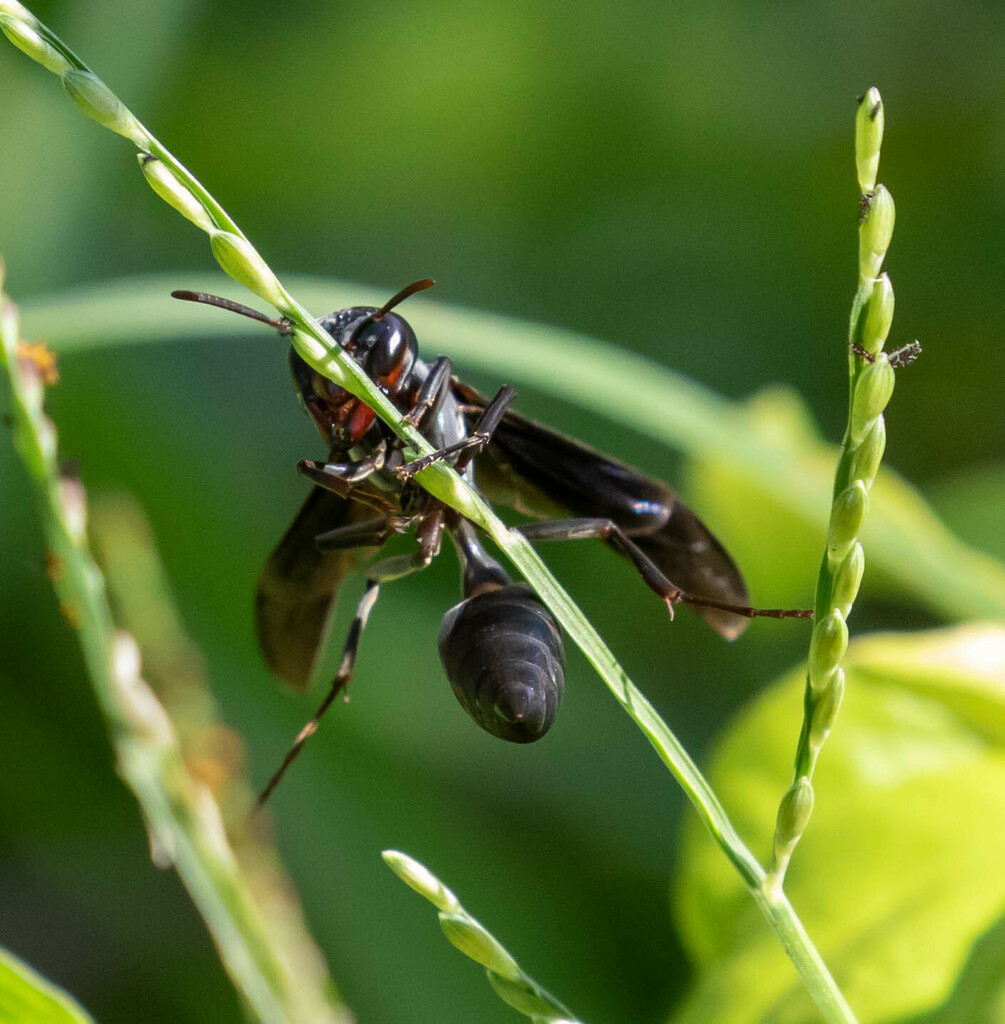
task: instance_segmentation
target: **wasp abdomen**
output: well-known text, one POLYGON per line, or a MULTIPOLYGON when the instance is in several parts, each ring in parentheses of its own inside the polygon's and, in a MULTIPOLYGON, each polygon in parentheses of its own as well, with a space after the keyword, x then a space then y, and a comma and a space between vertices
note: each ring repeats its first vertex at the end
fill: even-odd
POLYGON ((456 697, 471 717, 485 730, 498 737, 512 742, 527 743, 539 739, 551 728, 564 692, 564 649, 561 631, 552 614, 543 606, 526 584, 510 584, 466 599, 448 611, 443 622, 438 643, 441 660, 456 697))

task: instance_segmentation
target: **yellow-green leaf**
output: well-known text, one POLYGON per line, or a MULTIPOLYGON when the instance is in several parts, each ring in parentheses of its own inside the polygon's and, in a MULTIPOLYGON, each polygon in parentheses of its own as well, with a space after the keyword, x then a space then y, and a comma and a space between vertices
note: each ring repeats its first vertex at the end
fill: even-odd
MULTIPOLYGON (((852 644, 848 649, 846 699, 817 771, 815 811, 788 873, 786 891, 861 1022, 894 1021, 930 1012, 940 1021, 939 1007, 955 1005, 965 987, 969 1007, 979 1006, 989 1021, 1005 992, 1005 950, 1001 941, 983 946, 983 958, 998 957, 992 968, 971 972, 965 985, 960 981, 977 944, 1005 914, 1005 626, 980 624, 926 633, 876 635, 852 644)), ((686 942, 698 966, 695 986, 679 1020, 707 1024, 793 1024, 818 1020, 792 967, 709 839, 692 825, 686 834, 677 907, 686 942)), ((767 691, 732 723, 711 759, 710 778, 742 834, 765 859, 769 851, 778 799, 790 783, 792 746, 800 722, 804 671, 801 667, 767 691)))

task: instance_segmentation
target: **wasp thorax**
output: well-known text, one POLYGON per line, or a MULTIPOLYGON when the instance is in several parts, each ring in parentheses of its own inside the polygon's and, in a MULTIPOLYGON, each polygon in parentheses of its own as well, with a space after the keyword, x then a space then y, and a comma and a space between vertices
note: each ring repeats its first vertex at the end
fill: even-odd
POLYGON ((524 583, 494 589, 463 601, 446 614, 439 638, 439 653, 455 695, 468 714, 487 732, 511 742, 528 743, 541 738, 552 726, 564 692, 564 651, 561 632, 554 618, 524 583))

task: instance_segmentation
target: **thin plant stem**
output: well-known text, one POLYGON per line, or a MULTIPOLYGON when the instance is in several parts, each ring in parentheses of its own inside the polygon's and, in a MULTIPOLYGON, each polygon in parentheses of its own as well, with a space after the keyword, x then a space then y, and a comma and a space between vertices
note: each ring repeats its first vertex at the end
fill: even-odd
POLYGON ((421 863, 399 851, 385 850, 381 855, 389 868, 411 888, 438 908, 441 927, 448 941, 468 957, 484 967, 490 984, 502 1000, 538 1024, 583 1024, 578 1018, 520 967, 514 958, 486 927, 467 911, 452 891, 421 863))

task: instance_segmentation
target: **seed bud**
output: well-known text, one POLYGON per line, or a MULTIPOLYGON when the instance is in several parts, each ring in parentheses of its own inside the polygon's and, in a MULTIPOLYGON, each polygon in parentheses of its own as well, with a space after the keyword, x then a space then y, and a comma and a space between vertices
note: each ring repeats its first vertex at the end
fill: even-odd
POLYGON ((40 36, 30 25, 20 18, 11 15, 0 5, 0 29, 13 44, 34 60, 53 73, 60 74, 72 67, 71 63, 54 47, 40 36))
POLYGON ((135 679, 139 676, 141 668, 141 656, 139 647, 135 640, 129 633, 120 630, 116 632, 111 647, 112 672, 118 682, 135 679))
POLYGON ((879 91, 874 86, 861 98, 856 116, 855 137, 856 168, 859 188, 862 193, 867 193, 873 190, 876 184, 884 126, 884 109, 879 91))
POLYGON ((832 508, 827 541, 828 560, 833 567, 844 559, 858 536, 868 507, 868 492, 862 481, 856 480, 835 498, 832 508))
POLYGON ((888 275, 884 273, 873 282, 872 292, 868 301, 860 341, 861 346, 873 355, 878 354, 882 349, 889 333, 894 313, 894 293, 888 275))
POLYGON ((814 799, 813 784, 803 775, 791 786, 782 799, 778 811, 774 841, 776 855, 788 853, 804 832, 812 814, 814 799))
MULTIPOLYGON (((335 355, 324 348, 318 339, 298 327, 294 327, 291 337, 291 341, 298 352, 305 361, 314 361, 322 364, 324 374, 336 383, 345 386, 350 380, 350 373, 340 365, 335 355)), ((338 348, 334 341, 329 341, 333 348, 338 348)))
POLYGON ((843 658, 848 642, 848 630, 842 614, 839 609, 833 609, 815 625, 811 637, 808 665, 810 682, 815 691, 819 691, 830 682, 831 677, 843 658))
MULTIPOLYGON (((58 434, 53 422, 47 415, 41 415, 36 422, 35 428, 37 435, 39 453, 45 465, 50 467, 56 460, 58 445, 58 434)), ((42 386, 40 380, 37 385, 41 396, 42 386)), ((39 406, 42 401, 39 397, 39 406)))
MULTIPOLYGON (((134 734, 141 732, 145 742, 167 749, 176 748, 178 742, 174 728, 166 712, 151 689, 141 677, 141 653, 135 639, 125 631, 117 630, 113 636, 109 652, 111 676, 128 716, 128 723, 134 734)), ((218 813, 216 806, 210 799, 209 806, 218 813)), ((211 842, 216 837, 209 836, 211 842)))
POLYGON ((64 475, 60 477, 58 490, 61 512, 67 534, 73 544, 78 546, 86 543, 87 512, 86 494, 83 486, 78 478, 64 475))
POLYGON ((0 0, 0 15, 7 15, 13 18, 21 20, 29 24, 36 24, 37 20, 31 12, 16 0, 0 0))
POLYGON ((393 850, 384 850, 381 856, 390 869, 411 888, 429 901, 441 911, 451 913, 460 909, 460 904, 455 895, 431 872, 422 864, 402 852, 393 850))
POLYGON ((552 1024, 556 1014, 563 1012, 554 1003, 532 987, 521 977, 514 979, 507 978, 491 970, 486 974, 491 985, 502 1000, 521 1013, 536 1020, 545 1020, 552 1024))
POLYGON ((483 966, 505 978, 516 980, 521 976, 518 966, 508 952, 477 922, 462 913, 452 913, 440 912, 439 917, 441 927, 448 940, 463 953, 483 966))
POLYGON ((845 690, 845 674, 843 669, 839 669, 821 695, 817 704, 813 711, 810 730, 810 744, 815 750, 819 750, 826 740, 839 712, 845 690))
POLYGON ((285 296, 277 279, 254 247, 241 236, 222 230, 212 230, 210 234, 210 243, 213 254, 220 266, 227 274, 266 301, 275 306, 285 303, 285 296))
POLYGON ((139 146, 146 143, 146 133, 141 124, 102 80, 90 72, 75 69, 62 72, 62 82, 67 93, 83 112, 103 126, 129 139, 139 146))
POLYGON ((892 196, 883 184, 879 184, 874 191, 866 195, 864 203, 864 216, 860 219, 859 232, 859 272, 862 279, 872 278, 878 275, 891 241, 895 220, 895 209, 892 196))
POLYGON ((851 548, 840 565, 835 582, 832 603, 841 612, 842 616, 846 619, 858 593, 864 572, 865 564, 864 552, 861 544, 856 542, 851 548))
POLYGON ((880 353, 875 362, 865 367, 856 382, 850 421, 850 433, 852 443, 857 446, 863 442, 866 434, 883 411, 891 398, 895 384, 895 372, 884 354, 880 353))
POLYGON ((148 153, 142 152, 137 155, 140 167, 148 183, 157 195, 197 226, 208 233, 216 227, 204 207, 189 190, 177 179, 172 171, 159 159, 148 153))
POLYGON ((886 441, 885 418, 880 414, 869 429, 858 448, 853 452, 851 471, 852 478, 861 480, 868 489, 872 484, 879 469, 885 448, 886 441))
POLYGON ((22 400, 25 408, 30 416, 34 418, 42 416, 45 386, 39 369, 35 363, 29 360, 20 359, 19 364, 21 382, 22 400))

